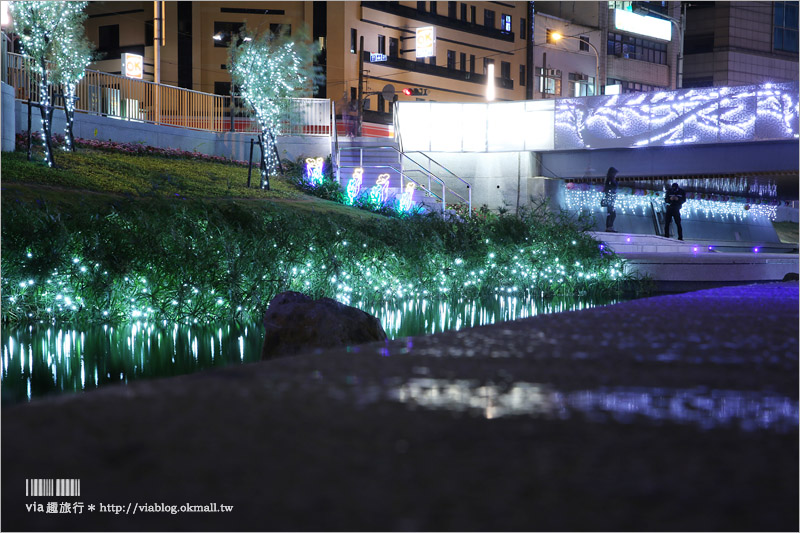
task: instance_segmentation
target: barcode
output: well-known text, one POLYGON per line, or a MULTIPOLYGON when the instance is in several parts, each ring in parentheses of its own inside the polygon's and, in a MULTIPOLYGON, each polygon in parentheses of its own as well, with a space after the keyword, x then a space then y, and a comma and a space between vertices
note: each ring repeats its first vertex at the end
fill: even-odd
POLYGON ((58 496, 75 497, 80 496, 80 479, 50 479, 26 479, 26 496, 40 497, 49 496, 58 496))

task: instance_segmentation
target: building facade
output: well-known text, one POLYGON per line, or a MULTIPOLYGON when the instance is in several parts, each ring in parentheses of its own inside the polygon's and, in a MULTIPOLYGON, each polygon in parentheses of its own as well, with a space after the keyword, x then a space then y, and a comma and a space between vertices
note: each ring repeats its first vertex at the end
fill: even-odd
POLYGON ((694 87, 745 85, 798 80, 798 2, 747 2, 691 2, 687 8, 684 87, 694 87))
MULTIPOLYGON (((322 50, 319 60, 326 73, 325 83, 314 96, 341 101, 363 96, 367 119, 388 121, 391 106, 382 90, 392 84, 397 100, 469 102, 486 101, 490 65, 494 66, 493 86, 496 101, 509 101, 676 89, 680 86, 738 85, 798 80, 797 29, 797 2, 629 2, 543 1, 528 2, 345 1, 341 2, 165 2, 165 43, 161 49, 160 82, 204 92, 230 95, 231 83, 227 68, 229 43, 244 25, 261 30, 297 31, 302 26, 322 50), (429 40, 425 53, 417 41, 417 30, 424 30, 429 40), (685 52, 681 71, 680 55, 682 40, 685 52), (623 25, 622 16, 635 20, 623 25)), ((153 38, 154 2, 114 2, 89 2, 87 32, 104 57, 92 67, 111 73, 120 72, 120 55, 127 52, 143 55, 145 79, 154 79, 153 38)))

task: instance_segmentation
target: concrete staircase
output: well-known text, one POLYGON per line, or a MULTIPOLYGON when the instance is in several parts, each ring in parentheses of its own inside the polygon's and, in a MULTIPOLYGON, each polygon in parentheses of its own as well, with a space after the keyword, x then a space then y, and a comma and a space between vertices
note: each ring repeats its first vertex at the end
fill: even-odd
MULTIPOLYGON (((363 168, 363 175, 361 189, 367 190, 374 186, 378 177, 383 174, 389 174, 388 198, 390 199, 401 193, 401 183, 407 184, 410 178, 418 184, 413 198, 416 204, 422 204, 425 209, 431 211, 442 211, 441 186, 410 165, 408 160, 401 164, 402 155, 393 139, 381 138, 339 138, 339 175, 341 187, 346 187, 356 168, 363 168), (402 168, 404 175, 402 181, 399 173, 402 168)), ((455 197, 446 197, 448 206, 454 203, 455 197)))

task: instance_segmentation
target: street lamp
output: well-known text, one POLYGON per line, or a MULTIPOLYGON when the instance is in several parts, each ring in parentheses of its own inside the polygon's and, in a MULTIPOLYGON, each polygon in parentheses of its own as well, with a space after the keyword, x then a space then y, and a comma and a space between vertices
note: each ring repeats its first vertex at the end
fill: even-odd
POLYGON ((594 95, 599 95, 599 55, 598 51, 594 45, 587 40, 583 40, 576 37, 570 36, 566 36, 556 32, 552 32, 551 36, 554 41, 558 41, 563 38, 568 39, 574 39, 587 44, 590 46, 594 53, 596 58, 596 73, 594 87, 594 95))

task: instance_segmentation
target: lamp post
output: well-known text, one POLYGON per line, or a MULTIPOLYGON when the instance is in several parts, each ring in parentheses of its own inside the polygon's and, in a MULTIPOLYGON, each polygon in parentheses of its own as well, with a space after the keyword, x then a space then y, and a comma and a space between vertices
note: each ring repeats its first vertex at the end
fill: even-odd
POLYGON ((673 24, 678 33, 679 39, 679 51, 677 60, 676 83, 676 89, 682 89, 684 50, 684 37, 686 25, 686 13, 687 3, 682 2, 682 12, 679 19, 654 11, 646 7, 635 7, 634 12, 639 12, 657 15, 660 18, 667 20, 673 24))
POLYGON ((594 45, 587 40, 583 40, 576 37, 570 36, 566 36, 556 32, 555 32, 551 34, 552 40, 558 41, 563 38, 566 39, 573 39, 588 44, 594 52, 596 59, 596 71, 594 87, 594 94, 595 96, 599 95, 599 55, 598 51, 594 45))

